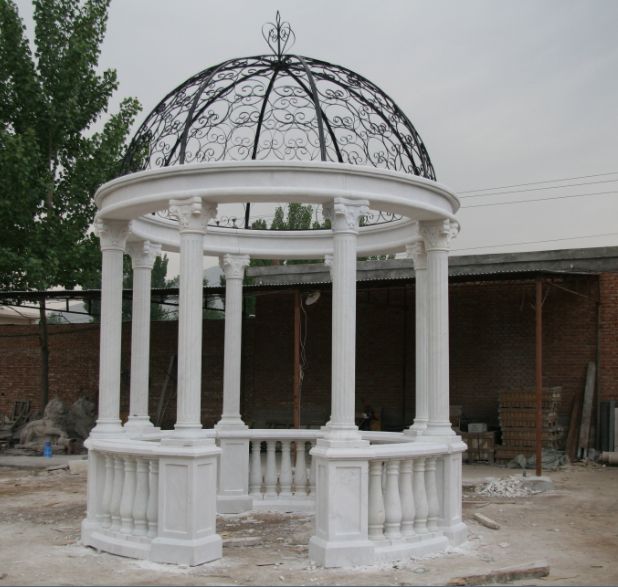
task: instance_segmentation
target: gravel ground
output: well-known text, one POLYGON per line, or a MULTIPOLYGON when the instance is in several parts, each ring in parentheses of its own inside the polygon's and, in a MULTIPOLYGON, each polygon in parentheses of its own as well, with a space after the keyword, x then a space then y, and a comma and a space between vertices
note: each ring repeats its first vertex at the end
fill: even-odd
POLYGON ((218 531, 224 541, 223 560, 191 568, 137 561, 97 552, 80 544, 79 527, 85 512, 86 474, 71 475, 67 470, 52 471, 0 466, 0 585, 397 585, 421 585, 444 584, 453 577, 483 573, 510 566, 546 559, 551 569, 549 577, 518 582, 522 584, 571 585, 618 585, 618 566, 614 563, 618 549, 618 520, 616 490, 618 486, 618 468, 574 465, 550 474, 555 489, 544 493, 514 496, 479 494, 476 489, 484 478, 503 479, 505 488, 517 484, 508 480, 513 474, 513 470, 479 465, 464 466, 464 519, 469 529, 469 540, 463 545, 439 556, 350 570, 317 568, 308 561, 307 549, 312 523, 311 516, 269 513, 219 516, 218 531), (477 511, 501 524, 499 530, 488 529, 471 519, 477 511))

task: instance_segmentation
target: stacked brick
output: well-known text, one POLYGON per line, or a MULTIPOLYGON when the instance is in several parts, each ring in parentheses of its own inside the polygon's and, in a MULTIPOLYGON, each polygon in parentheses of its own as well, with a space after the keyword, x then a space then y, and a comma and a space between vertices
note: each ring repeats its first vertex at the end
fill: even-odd
MULTIPOLYGON (((496 448, 496 460, 509 460, 520 454, 527 456, 534 454, 536 439, 536 394, 534 390, 506 390, 499 393, 499 419, 502 437, 502 444, 496 448)), ((562 387, 543 388, 542 407, 542 448, 559 449, 563 435, 563 429, 558 424, 559 411, 562 392, 562 387)))

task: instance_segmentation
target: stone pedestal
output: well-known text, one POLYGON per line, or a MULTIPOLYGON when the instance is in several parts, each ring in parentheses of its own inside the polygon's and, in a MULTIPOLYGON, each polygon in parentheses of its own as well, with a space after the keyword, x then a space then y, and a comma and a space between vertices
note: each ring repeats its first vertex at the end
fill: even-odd
POLYGON ((222 558, 222 542, 220 536, 216 534, 216 503, 217 461, 220 451, 215 445, 213 439, 185 441, 178 439, 162 440, 161 453, 159 460, 159 487, 158 532, 157 537, 152 540, 149 559, 156 562, 196 565, 222 558))
POLYGON ((226 438, 219 435, 219 446, 221 450, 219 478, 217 501, 217 512, 225 514, 234 513, 239 513, 251 510, 252 506, 252 499, 248 494, 249 480, 249 440, 240 438, 226 438))
POLYGON ((374 544, 368 539, 368 462, 350 457, 346 458, 346 449, 330 449, 318 446, 311 451, 316 467, 316 499, 315 532, 309 542, 309 555, 311 560, 324 567, 346 567, 370 564, 374 560, 375 552, 374 544))

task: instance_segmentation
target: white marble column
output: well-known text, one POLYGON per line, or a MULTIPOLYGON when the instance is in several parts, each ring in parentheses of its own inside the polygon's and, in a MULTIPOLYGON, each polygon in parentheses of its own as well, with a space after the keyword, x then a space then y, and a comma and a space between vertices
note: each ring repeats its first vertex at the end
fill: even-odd
POLYGON ((203 204, 201 198, 197 196, 191 198, 171 200, 169 208, 170 216, 178 220, 180 237, 179 325, 178 330, 178 378, 176 436, 191 437, 201 436, 201 370, 202 348, 203 296, 203 239, 209 219, 216 214, 216 207, 203 204))
POLYGON ((123 256, 129 228, 128 221, 96 219, 95 227, 96 233, 99 238, 102 253, 100 334, 99 397, 99 408, 96 426, 91 432, 91 436, 113 435, 122 433, 122 427, 119 415, 120 400, 121 351, 122 317, 123 256))
POLYGON ((152 270, 156 257, 160 255, 161 247, 148 241, 140 241, 127 243, 127 252, 132 259, 133 275, 131 356, 130 399, 129 417, 124 430, 137 432, 154 427, 149 417, 149 370, 150 348, 151 280, 152 270))
POLYGON ((449 322, 448 299, 448 261, 449 243, 454 233, 456 224, 448 220, 423 221, 419 222, 419 232, 424 241, 427 254, 427 295, 428 365, 427 382, 429 403, 428 408, 428 423, 424 434, 431 436, 450 437, 455 436, 450 423, 449 396, 449 322))
POLYGON ((332 282, 332 336, 331 417, 326 427, 326 441, 347 443, 360 441, 360 434, 355 423, 355 372, 356 338, 356 283, 357 239, 359 228, 359 218, 368 211, 368 200, 353 200, 337 197, 331 206, 324 206, 324 213, 330 219, 333 235, 333 255, 331 268, 332 282))
POLYGON ((221 259, 220 263, 225 275, 225 285, 226 289, 225 304, 224 366, 223 381, 223 410, 222 417, 215 427, 220 428, 247 428, 240 417, 241 366, 242 332, 243 280, 245 269, 249 264, 249 255, 225 254, 221 259))
POLYGON ((415 274, 415 417, 413 425, 405 432, 409 435, 420 436, 426 430, 429 417, 428 412, 428 382, 427 377, 428 373, 427 294, 427 255, 424 243, 420 241, 406 247, 408 257, 413 259, 415 274))

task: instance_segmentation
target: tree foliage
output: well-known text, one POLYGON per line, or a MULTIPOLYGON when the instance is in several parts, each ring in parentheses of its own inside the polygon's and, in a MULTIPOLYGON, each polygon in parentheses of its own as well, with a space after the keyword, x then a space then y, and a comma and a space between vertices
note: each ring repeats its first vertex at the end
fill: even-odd
POLYGON ((135 99, 127 98, 102 127, 100 121, 118 84, 115 70, 97 71, 101 45, 105 32, 109 0, 34 0, 34 55, 30 48, 24 25, 12 0, 0 0, 0 224, 0 287, 16 289, 44 289, 56 286, 71 288, 77 285, 92 287, 99 284, 100 255, 97 241, 90 229, 96 211, 92 196, 98 186, 113 177, 123 153, 129 129, 140 107, 135 99))

